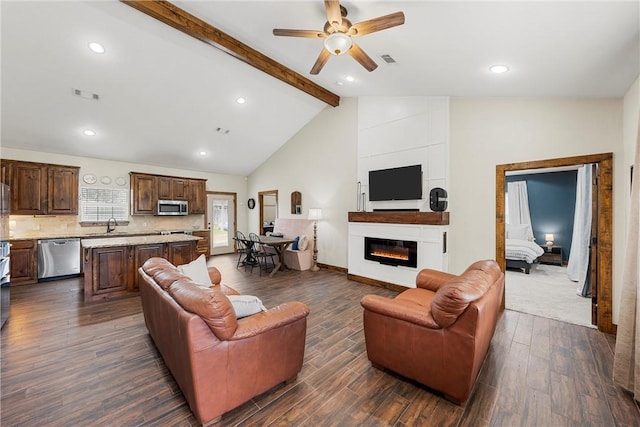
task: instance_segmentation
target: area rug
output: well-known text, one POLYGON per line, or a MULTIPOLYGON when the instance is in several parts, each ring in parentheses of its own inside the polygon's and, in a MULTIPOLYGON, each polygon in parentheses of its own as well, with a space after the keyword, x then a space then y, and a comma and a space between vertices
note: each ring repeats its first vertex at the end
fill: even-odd
POLYGON ((542 264, 534 264, 529 275, 514 271, 507 271, 505 279, 505 304, 507 309, 579 325, 595 328, 591 323, 591 299, 582 297, 577 294, 577 283, 568 279, 565 267, 542 264))

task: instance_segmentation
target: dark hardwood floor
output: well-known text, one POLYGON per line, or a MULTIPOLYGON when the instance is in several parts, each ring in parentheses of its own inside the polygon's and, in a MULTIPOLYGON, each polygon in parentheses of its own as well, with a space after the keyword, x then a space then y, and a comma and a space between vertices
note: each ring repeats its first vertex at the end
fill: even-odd
MULTIPOLYGON (((224 282, 241 292, 259 296, 268 308, 288 300, 299 300, 310 306, 304 367, 295 382, 275 388, 223 416, 221 425, 328 426, 639 426, 640 414, 633 398, 611 382, 614 338, 592 329, 510 311, 503 312, 473 394, 465 406, 457 406, 415 383, 371 367, 366 356, 359 301, 368 292, 393 297, 394 291, 348 281, 344 274, 328 271, 318 273, 289 271, 270 277, 235 269, 236 256, 217 256, 208 261, 222 270, 224 282)), ((198 425, 146 331, 138 297, 103 303, 84 304, 80 278, 12 287, 10 318, 1 333, 1 426, 69 426, 198 425)))

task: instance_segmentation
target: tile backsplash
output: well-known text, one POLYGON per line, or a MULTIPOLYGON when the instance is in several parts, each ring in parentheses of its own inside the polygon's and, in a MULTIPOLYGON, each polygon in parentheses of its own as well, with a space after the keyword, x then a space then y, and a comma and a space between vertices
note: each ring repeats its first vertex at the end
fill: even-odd
MULTIPOLYGON (((72 215, 40 216, 20 215, 10 215, 10 237, 19 238, 25 236, 36 236, 41 237, 67 235, 82 235, 102 232, 106 231, 106 225, 92 226, 82 226, 78 221, 78 216, 72 215)), ((205 228, 204 215, 190 215, 179 217, 133 216, 129 216, 129 225, 120 225, 116 226, 116 231, 133 233, 142 232, 151 232, 167 230, 188 230, 205 228)))

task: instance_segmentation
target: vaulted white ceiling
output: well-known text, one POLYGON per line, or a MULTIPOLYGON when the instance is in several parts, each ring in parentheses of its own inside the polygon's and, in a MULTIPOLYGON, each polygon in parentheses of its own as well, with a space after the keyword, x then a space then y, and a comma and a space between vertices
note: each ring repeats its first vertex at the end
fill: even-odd
MULTIPOLYGON (((1 2, 2 146, 212 172, 248 175, 324 108, 334 108, 202 42, 188 36, 120 2, 26 2, 1 2), (95 40, 106 46, 105 54, 93 54, 86 45, 95 40), (98 101, 72 95, 75 88, 100 95, 98 101), (96 130, 93 138, 82 135, 84 129, 96 130), (240 106, 235 100, 242 96, 248 101, 240 106)), ((473 1, 343 1, 353 23, 402 10, 406 17, 405 25, 358 38, 358 43, 380 66, 369 74, 349 56, 332 57, 317 77, 308 74, 322 46, 322 40, 272 36, 272 28, 322 29, 326 19, 322 1, 177 1, 173 3, 342 97, 374 95, 443 95, 469 97, 622 97, 639 73, 640 8, 637 1, 499 1, 495 2, 473 1), (498 63, 508 64, 510 72, 499 75, 490 74, 488 66, 498 63), (397 61, 388 65, 379 56, 389 54, 397 61), (355 82, 346 82, 346 76, 354 76, 355 82)))

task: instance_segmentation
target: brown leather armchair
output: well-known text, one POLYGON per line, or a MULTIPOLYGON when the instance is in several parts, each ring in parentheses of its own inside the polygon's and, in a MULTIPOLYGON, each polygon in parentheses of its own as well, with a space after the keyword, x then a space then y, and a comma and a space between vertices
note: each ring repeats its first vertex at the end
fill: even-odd
POLYGON ((364 331, 368 358, 377 368, 388 369, 443 393, 450 400, 460 404, 467 400, 485 357, 496 326, 504 287, 504 275, 494 260, 474 262, 464 273, 459 276, 427 269, 420 271, 416 280, 417 288, 411 288, 390 299, 375 295, 366 295, 360 303, 364 308, 364 331))
POLYGON ((282 382, 293 380, 301 369, 304 356, 308 307, 300 302, 287 302, 263 312, 238 319, 227 295, 239 294, 234 290, 222 284, 219 270, 209 267, 209 275, 213 286, 206 288, 196 284, 165 259, 152 257, 138 270, 141 299, 145 322, 150 335, 198 421, 205 425, 217 422, 223 414, 282 382))

